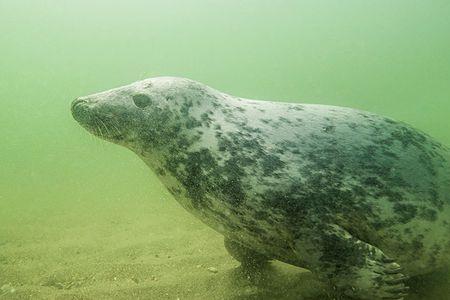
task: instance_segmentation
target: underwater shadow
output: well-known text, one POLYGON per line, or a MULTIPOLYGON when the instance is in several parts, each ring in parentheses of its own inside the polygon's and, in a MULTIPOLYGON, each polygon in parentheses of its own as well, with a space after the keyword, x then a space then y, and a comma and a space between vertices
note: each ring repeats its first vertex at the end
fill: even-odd
MULTIPOLYGON (((271 300, 275 299, 286 300, 350 300, 345 296, 336 294, 330 286, 320 281, 310 272, 306 270, 294 267, 282 263, 274 262, 258 270, 250 273, 241 267, 230 270, 226 276, 228 279, 226 290, 231 295, 227 295, 227 299, 238 300, 271 300)), ((421 300, 425 299, 442 300, 448 300, 450 293, 450 269, 442 269, 431 274, 417 276, 410 279, 408 284, 411 288, 409 295, 403 299, 407 300, 421 300)))
POLYGON ((240 267, 230 270, 226 277, 229 279, 226 289, 230 294, 226 299, 239 300, 263 300, 276 299, 295 300, 332 299, 331 290, 327 285, 317 280, 312 273, 306 270, 290 266, 277 262, 273 262, 261 269, 250 272, 240 267))
POLYGON ((450 293, 450 268, 442 268, 429 274, 420 275, 413 277, 407 282, 410 287, 410 295, 404 300, 420 300, 424 299, 443 300, 448 300, 450 293))

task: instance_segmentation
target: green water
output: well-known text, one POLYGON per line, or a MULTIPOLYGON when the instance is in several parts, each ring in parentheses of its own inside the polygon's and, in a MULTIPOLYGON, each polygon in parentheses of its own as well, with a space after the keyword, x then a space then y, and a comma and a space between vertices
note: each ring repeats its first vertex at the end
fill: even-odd
MULTIPOLYGON (((0 1, 0 286, 13 286, 16 292, 4 288, 4 297, 69 298, 79 294, 86 298, 131 297, 126 291, 134 291, 142 298, 180 299, 228 298, 229 288, 213 294, 207 287, 219 285, 234 263, 221 248, 220 237, 184 213, 148 168, 129 150, 93 138, 72 119, 69 107, 71 99, 150 77, 166 75, 188 77, 233 95, 249 98, 348 106, 378 113, 407 122, 450 146, 450 1, 0 1), (167 269, 153 272, 162 278, 154 282, 149 279, 153 273, 139 279, 139 283, 125 281, 133 276, 134 271, 125 272, 127 276, 117 276, 101 267, 102 263, 118 262, 120 269, 137 261, 128 260, 131 247, 139 260, 150 266, 153 261, 147 256, 145 238, 152 245, 152 230, 159 232, 157 250, 177 257, 178 250, 192 260, 194 271, 178 268, 183 261, 170 262, 174 275, 165 281, 167 269), (183 283, 178 290, 170 287, 180 284, 180 272, 195 272, 195 266, 219 261, 222 267, 213 281, 207 270, 193 279, 190 284, 183 283), (97 281, 82 281, 81 279, 96 272, 83 273, 83 261, 102 270, 97 281), (45 284, 51 277, 61 284, 45 284), (83 256, 79 259, 73 258, 79 250, 83 256), (103 261, 102 257, 115 259, 103 261), (68 282, 83 282, 71 285, 68 282)), ((182 282, 190 282, 187 275, 182 282)))

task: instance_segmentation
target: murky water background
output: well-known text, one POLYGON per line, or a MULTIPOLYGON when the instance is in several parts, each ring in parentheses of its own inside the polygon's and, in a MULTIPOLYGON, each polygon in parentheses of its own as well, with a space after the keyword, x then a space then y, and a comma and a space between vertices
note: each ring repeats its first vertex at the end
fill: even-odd
POLYGON ((180 76, 197 80, 228 93, 248 98, 328 104, 354 107, 386 115, 409 123, 433 136, 446 145, 450 145, 450 1, 263 1, 199 1, 102 1, 24 1, 0 0, 0 297, 13 298, 90 299, 139 297, 143 299, 283 299, 315 297, 315 293, 324 288, 304 274, 283 266, 275 265, 273 275, 260 287, 234 279, 234 268, 238 265, 223 250, 221 237, 185 213, 139 159, 126 149, 93 138, 70 117, 69 102, 76 97, 126 84, 144 78, 163 75, 180 76))

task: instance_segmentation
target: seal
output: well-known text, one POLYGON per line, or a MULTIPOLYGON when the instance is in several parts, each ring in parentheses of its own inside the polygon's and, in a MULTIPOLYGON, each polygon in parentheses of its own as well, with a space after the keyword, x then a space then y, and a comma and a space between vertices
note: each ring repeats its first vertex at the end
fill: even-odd
POLYGON ((245 267, 264 265, 268 260, 277 260, 308 269, 330 282, 344 295, 361 299, 402 299, 408 292, 407 277, 430 273, 450 262, 450 149, 425 134, 405 124, 376 114, 349 108, 320 105, 286 103, 245 99, 229 95, 189 79, 170 77, 156 77, 74 100, 71 107, 74 118, 84 127, 96 136, 131 149, 153 170, 179 203, 205 223, 224 235, 226 249, 245 267))

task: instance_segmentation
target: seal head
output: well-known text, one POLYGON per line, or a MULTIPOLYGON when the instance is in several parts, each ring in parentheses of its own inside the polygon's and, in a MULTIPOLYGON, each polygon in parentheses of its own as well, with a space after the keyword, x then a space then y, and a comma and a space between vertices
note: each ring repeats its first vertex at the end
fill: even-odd
POLYGON ((108 141, 125 146, 139 153, 151 151, 152 146, 159 147, 169 139, 174 138, 178 131, 177 128, 171 128, 169 122, 173 116, 174 98, 178 98, 176 94, 181 90, 177 87, 190 84, 188 80, 169 77, 160 77, 141 81, 137 83, 103 92, 77 98, 72 102, 71 109, 74 118, 86 129, 93 134, 108 141))

